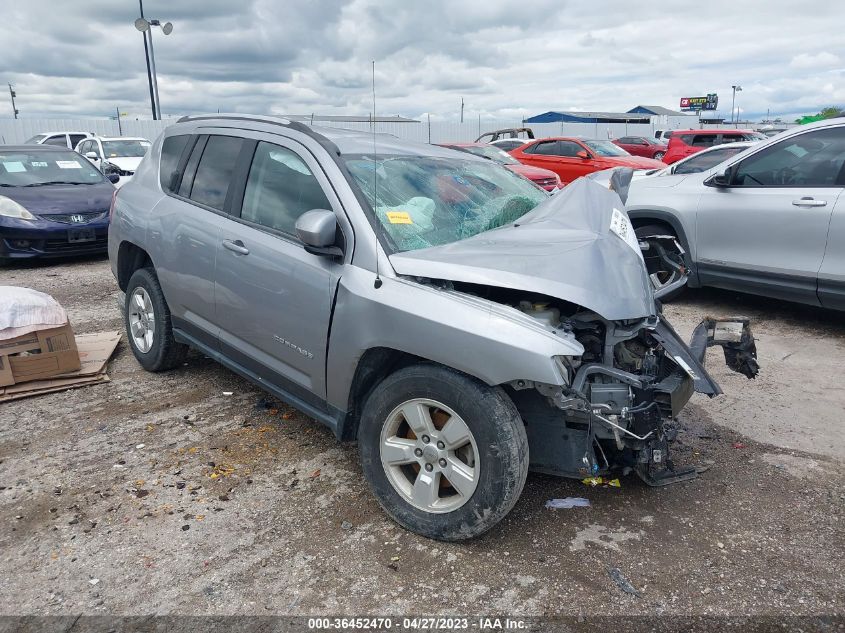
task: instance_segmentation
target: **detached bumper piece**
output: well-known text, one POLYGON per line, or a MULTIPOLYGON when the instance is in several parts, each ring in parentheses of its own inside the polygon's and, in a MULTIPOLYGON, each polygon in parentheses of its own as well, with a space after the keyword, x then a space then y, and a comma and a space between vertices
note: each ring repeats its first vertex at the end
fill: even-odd
POLYGON ((756 344, 750 328, 750 320, 746 317, 731 317, 720 319, 707 317, 694 329, 689 348, 699 361, 703 362, 706 348, 715 345, 722 346, 727 366, 733 371, 744 375, 750 379, 756 378, 760 368, 757 358, 756 344))

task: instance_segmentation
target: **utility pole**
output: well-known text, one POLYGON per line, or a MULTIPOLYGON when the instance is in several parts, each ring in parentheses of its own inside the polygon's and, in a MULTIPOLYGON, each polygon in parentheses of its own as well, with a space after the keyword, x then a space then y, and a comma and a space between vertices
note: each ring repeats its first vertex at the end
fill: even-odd
POLYGON ((13 88, 11 83, 8 83, 14 117, 17 120, 19 112, 16 108, 15 100, 16 94, 15 90, 13 88))
POLYGON ((122 136, 122 128, 120 119, 121 117, 119 106, 116 106, 116 114, 119 131, 119 136, 122 136))
POLYGON ((460 122, 463 123, 464 121, 464 100, 462 96, 461 98, 461 105, 460 118, 460 122))
MULTIPOLYGON (((149 50, 147 42, 147 34, 145 31, 143 34, 144 41, 145 59, 148 77, 149 90, 153 120, 157 120, 157 109, 153 86, 153 82, 150 64, 149 50)), ((144 18, 143 8, 143 4, 142 0, 139 0, 140 14, 141 18, 144 18)))

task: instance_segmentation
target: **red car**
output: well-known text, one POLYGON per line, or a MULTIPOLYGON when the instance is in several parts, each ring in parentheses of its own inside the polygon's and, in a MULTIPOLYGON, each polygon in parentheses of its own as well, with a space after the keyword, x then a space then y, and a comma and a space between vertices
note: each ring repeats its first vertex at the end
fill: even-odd
POLYGON ((550 170, 559 175, 563 184, 568 184, 578 178, 593 172, 621 166, 636 169, 656 169, 665 167, 662 162, 643 157, 634 156, 609 141, 563 137, 533 140, 509 153, 521 163, 550 170))
POLYGON ((551 191, 562 186, 561 180, 555 172, 545 169, 524 165, 504 151, 492 145, 481 143, 446 143, 438 145, 452 149, 468 152, 500 163, 510 170, 530 180, 547 191, 551 191))
POLYGON ((613 140, 612 142, 634 156, 641 156, 657 160, 661 160, 667 151, 667 145, 655 138, 642 136, 627 136, 613 140))
POLYGON ((672 164, 677 161, 707 148, 726 143, 742 141, 757 141, 767 139, 763 134, 749 130, 727 129, 692 129, 688 130, 673 130, 669 141, 668 150, 663 157, 663 163, 672 164))

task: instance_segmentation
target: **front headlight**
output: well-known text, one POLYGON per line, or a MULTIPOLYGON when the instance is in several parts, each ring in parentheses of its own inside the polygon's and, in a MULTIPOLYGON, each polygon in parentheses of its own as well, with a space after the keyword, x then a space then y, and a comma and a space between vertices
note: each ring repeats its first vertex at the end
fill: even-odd
POLYGON ((0 216, 9 217, 26 220, 34 220, 36 217, 17 202, 4 196, 0 196, 0 216))

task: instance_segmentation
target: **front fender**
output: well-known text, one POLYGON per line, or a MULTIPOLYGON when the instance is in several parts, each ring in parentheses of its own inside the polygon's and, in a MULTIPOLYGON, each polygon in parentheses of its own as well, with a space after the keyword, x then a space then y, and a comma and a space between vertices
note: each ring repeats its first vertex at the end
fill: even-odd
POLYGON ((341 276, 332 323, 327 364, 327 401, 336 407, 345 411, 358 362, 368 349, 383 347, 405 352, 464 372, 494 386, 520 379, 563 386, 565 380, 555 365, 554 356, 580 356, 585 351, 570 333, 553 331, 515 309, 462 293, 443 290, 398 277, 382 277, 382 287, 375 289, 372 272, 351 267, 341 276))

